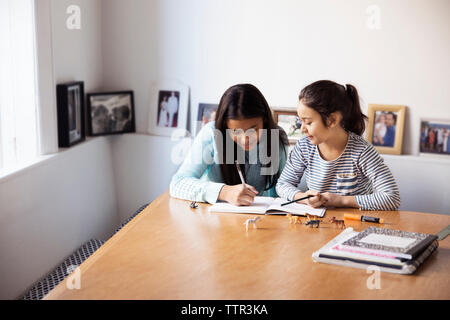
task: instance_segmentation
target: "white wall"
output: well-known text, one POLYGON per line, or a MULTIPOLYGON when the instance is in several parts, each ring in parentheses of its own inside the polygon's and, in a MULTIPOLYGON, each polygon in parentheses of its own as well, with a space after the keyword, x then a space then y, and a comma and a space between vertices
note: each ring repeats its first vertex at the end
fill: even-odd
POLYGON ((137 134, 128 134, 114 137, 111 144, 114 173, 114 180, 116 183, 118 212, 120 217, 120 221, 123 222, 141 206, 150 202, 155 199, 167 190, 172 176, 176 172, 177 166, 170 160, 173 151, 177 149, 178 142, 173 142, 165 137, 152 136, 137 134))
POLYGON ((149 81, 165 77, 178 79, 191 86, 192 119, 196 119, 198 102, 217 102, 226 88, 239 82, 251 82, 259 87, 272 106, 295 106, 299 91, 306 85, 318 79, 328 79, 355 85, 366 103, 403 104, 409 107, 405 131, 404 154, 418 154, 419 117, 450 118, 447 105, 450 98, 449 84, 450 70, 450 2, 446 0, 347 0, 343 1, 325 0, 312 1, 266 0, 161 0, 157 1, 139 0, 109 0, 103 2, 103 28, 104 74, 105 84, 114 88, 131 87, 135 89, 138 119, 137 127, 140 132, 146 131, 149 81), (377 4, 381 10, 381 30, 371 30, 366 27, 368 5, 377 4))
MULTIPOLYGON (((34 282, 51 270, 83 243, 92 238, 107 239, 119 224, 110 137, 101 137, 90 140, 54 155, 34 166, 0 180, 0 299, 13 299, 18 297, 34 282)), ((48 17, 51 17, 52 54, 53 68, 47 71, 53 75, 54 82, 53 87, 58 83, 76 80, 85 80, 85 91, 94 90, 102 84, 101 26, 101 0, 53 0, 49 3, 37 1, 40 10, 50 10, 48 17), (71 4, 79 5, 82 12, 82 30, 67 30, 66 25, 66 8, 71 4)))
MULTIPOLYGON (((196 117, 198 102, 217 103, 224 91, 231 85, 243 82, 251 82, 260 88, 272 106, 295 106, 298 94, 302 87, 318 79, 328 79, 356 85, 365 103, 403 104, 408 106, 404 142, 404 154, 417 154, 419 117, 450 118, 447 105, 450 97, 449 85, 450 67, 450 2, 446 0, 412 0, 380 1, 348 0, 344 1, 322 0, 317 1, 207 0, 132 0, 125 2, 118 0, 110 0, 102 2, 103 44, 104 59, 103 64, 104 84, 111 89, 134 89, 138 132, 147 133, 149 104, 152 98, 149 94, 150 82, 162 78, 178 79, 189 85, 191 90, 191 130, 196 117), (377 4, 381 10, 381 30, 367 29, 367 6, 377 4)), ((429 158, 385 156, 386 161, 393 171, 401 190, 403 210, 450 213, 450 203, 443 178, 450 177, 450 160, 438 160, 429 162, 429 158)), ((142 173, 134 176, 137 185, 164 191, 169 186, 157 183, 147 184, 147 174, 152 168, 146 162, 138 161, 127 169, 142 173)), ((155 144, 153 162, 160 158, 159 174, 167 180, 173 170, 173 164, 166 161, 168 150, 164 151, 155 144)), ((135 151, 149 144, 135 141, 135 151)), ((115 164, 121 163, 118 152, 115 147, 115 164)), ((129 212, 129 208, 120 208, 121 217, 129 212)), ((115 175, 124 176, 119 168, 115 175)), ((170 143, 169 138, 160 138, 170 143)))
MULTIPOLYGON (((162 78, 179 79, 191 87, 191 119, 196 119, 198 102, 217 102, 224 90, 235 83, 251 82, 260 88, 272 106, 294 106, 300 89, 312 81, 325 78, 356 85, 366 103, 405 104, 409 107, 405 132, 405 153, 417 154, 419 117, 450 118, 447 105, 449 100, 450 50, 449 24, 450 2, 446 0, 345 0, 294 1, 282 0, 51 0, 53 73, 55 83, 77 80, 84 80, 86 92, 102 89, 132 89, 135 93, 137 131, 143 133, 147 131, 150 81, 162 78), (81 6, 81 30, 69 30, 65 27, 67 7, 73 4, 81 6), (381 7, 381 30, 370 30, 365 27, 367 17, 366 9, 371 3, 381 7)), ((29 285, 57 264, 83 242, 93 237, 105 239, 121 220, 125 220, 138 206, 154 199, 166 189, 177 165, 168 160, 176 143, 165 137, 154 137, 137 134, 93 139, 58 155, 40 165, 0 182, 0 283, 0 298, 16 298, 29 285)), ((450 213, 448 188, 444 185, 449 179, 449 160, 428 160, 412 156, 406 157, 385 156, 386 161, 399 182, 403 201, 401 209, 445 213, 450 213)))
POLYGON ((450 190, 449 186, 450 176, 450 160, 436 157, 399 156, 387 155, 383 155, 386 164, 388 165, 396 179, 400 190, 401 202, 400 210, 437 213, 444 214, 450 214, 450 190))
POLYGON ((51 0, 52 26, 54 82, 59 83, 74 81, 84 81, 85 88, 85 92, 93 91, 101 87, 103 78, 102 67, 102 62, 103 58, 102 51, 102 0, 51 0), (81 19, 81 29, 67 29, 66 22, 70 15, 66 11, 70 5, 76 5, 80 7, 81 19))
POLYGON ((0 180, 0 201, 1 205, 0 216, 0 299, 14 299, 23 293, 30 285, 55 267, 83 243, 92 238, 107 239, 118 224, 115 187, 109 138, 96 138, 73 147, 15 175, 0 180))

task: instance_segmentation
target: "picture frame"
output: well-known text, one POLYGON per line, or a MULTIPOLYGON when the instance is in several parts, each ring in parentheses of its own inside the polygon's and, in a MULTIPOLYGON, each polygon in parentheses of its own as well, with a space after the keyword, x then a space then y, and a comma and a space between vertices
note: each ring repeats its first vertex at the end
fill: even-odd
POLYGON ((133 91, 126 90, 124 91, 97 92, 87 93, 88 134, 91 136, 97 136, 119 134, 130 133, 135 132, 135 122, 134 99, 133 91))
POLYGON ((58 84, 56 89, 57 95, 57 112, 58 134, 58 146, 62 148, 67 148, 85 140, 85 125, 84 102, 84 81, 75 81, 66 83, 58 84))
POLYGON ((152 84, 150 93, 148 133, 161 136, 172 136, 172 134, 178 130, 183 129, 186 135, 187 129, 188 103, 189 87, 180 82, 169 80, 164 80, 152 84))
POLYGON ((215 116, 218 106, 218 104, 205 103, 199 103, 198 111, 197 115, 196 134, 200 133, 199 132, 208 122, 215 121, 215 116))
POLYGON ((366 133, 366 140, 375 146, 375 147, 380 154, 391 154, 398 155, 402 154, 403 135, 404 129, 406 106, 399 105, 368 104, 368 123, 366 133))
POLYGON ((305 136, 301 131, 301 121, 298 116, 297 110, 293 108, 285 109, 276 109, 275 107, 272 111, 275 123, 279 126, 284 129, 288 137, 290 145, 296 145, 297 141, 305 136))
POLYGON ((421 155, 435 155, 450 156, 450 119, 446 120, 435 119, 427 118, 421 118, 420 121, 419 146, 419 151, 421 155))

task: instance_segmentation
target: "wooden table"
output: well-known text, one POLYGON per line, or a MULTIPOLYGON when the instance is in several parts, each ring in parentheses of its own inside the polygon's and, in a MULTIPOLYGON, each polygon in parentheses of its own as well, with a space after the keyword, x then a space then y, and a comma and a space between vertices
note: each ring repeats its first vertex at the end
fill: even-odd
MULTIPOLYGON (((49 299, 259 299, 450 299, 450 237, 440 242, 438 250, 424 263, 414 275, 400 275, 381 272, 381 289, 367 289, 367 280, 371 275, 364 270, 312 262, 311 254, 341 232, 329 223, 322 223, 318 229, 289 224, 287 216, 264 216, 258 223, 258 228, 245 231, 244 221, 255 215, 224 213, 208 213, 208 204, 199 204, 199 209, 190 209, 190 202, 171 198, 167 191, 157 199, 107 242, 80 266, 80 289, 68 290, 64 280, 44 298, 49 299)), ((327 210, 324 221, 333 216, 342 219, 345 212, 355 212, 384 218, 387 223, 384 227, 409 231, 435 234, 450 223, 450 216, 433 214, 400 211, 378 212, 367 212, 351 209, 327 210)), ((359 231, 373 224, 355 221, 345 221, 347 225, 359 231)))

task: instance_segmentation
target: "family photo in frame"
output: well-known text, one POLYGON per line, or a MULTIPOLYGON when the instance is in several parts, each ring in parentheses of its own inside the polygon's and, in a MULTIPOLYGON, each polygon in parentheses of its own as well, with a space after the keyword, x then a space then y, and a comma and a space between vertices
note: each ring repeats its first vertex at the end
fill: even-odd
POLYGON ((423 119, 421 119, 420 132, 420 153, 427 154, 437 154, 450 155, 450 120, 423 119))
POLYGON ((148 131, 150 134, 162 136, 170 136, 178 129, 187 129, 188 103, 189 88, 181 82, 169 80, 163 80, 152 83, 150 90, 150 103, 148 123, 148 131))
POLYGON ((405 118, 406 106, 388 105, 369 104, 368 111, 368 122, 366 134, 366 140, 373 144, 375 146, 379 153, 388 154, 395 154, 400 155, 402 151, 403 135, 405 118))
POLYGON ((158 95, 159 96, 158 101, 158 108, 157 127, 167 127, 176 128, 178 124, 179 103, 180 95, 180 91, 167 91, 161 90, 158 95))
POLYGON ((197 122, 196 133, 197 133, 208 123, 212 121, 215 121, 218 104, 199 103, 198 111, 197 116, 197 122))
POLYGON ((135 132, 135 125, 134 106, 133 91, 116 91, 114 92, 100 92, 87 94, 87 101, 88 127, 90 136, 94 136, 135 132))

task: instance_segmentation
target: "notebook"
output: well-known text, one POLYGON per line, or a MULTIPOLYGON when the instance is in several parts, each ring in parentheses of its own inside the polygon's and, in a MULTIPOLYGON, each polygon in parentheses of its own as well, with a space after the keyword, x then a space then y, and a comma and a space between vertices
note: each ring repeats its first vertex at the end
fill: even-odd
POLYGON ((370 254, 377 255, 384 255, 407 259, 413 259, 434 241, 438 237, 434 235, 412 232, 374 227, 369 227, 357 235, 343 243, 338 248, 342 250, 356 250, 370 254))
POLYGON ((351 252, 336 250, 336 247, 356 236, 357 236, 361 233, 355 232, 352 228, 348 228, 321 248, 312 255, 313 261, 318 262, 357 268, 364 269, 372 265, 378 266, 381 270, 379 271, 402 274, 413 274, 419 267, 438 247, 438 239, 434 240, 418 254, 416 258, 411 260, 408 260, 400 258, 390 258, 386 256, 376 256, 355 251, 351 252))
POLYGON ((295 215, 305 215, 307 214, 320 217, 324 216, 326 209, 324 208, 313 208, 307 205, 296 203, 294 203, 283 206, 280 205, 288 201, 282 198, 264 197, 260 197, 256 196, 252 204, 248 206, 236 206, 226 202, 217 202, 209 208, 209 212, 223 212, 240 213, 263 214, 285 214, 289 213, 295 215))

